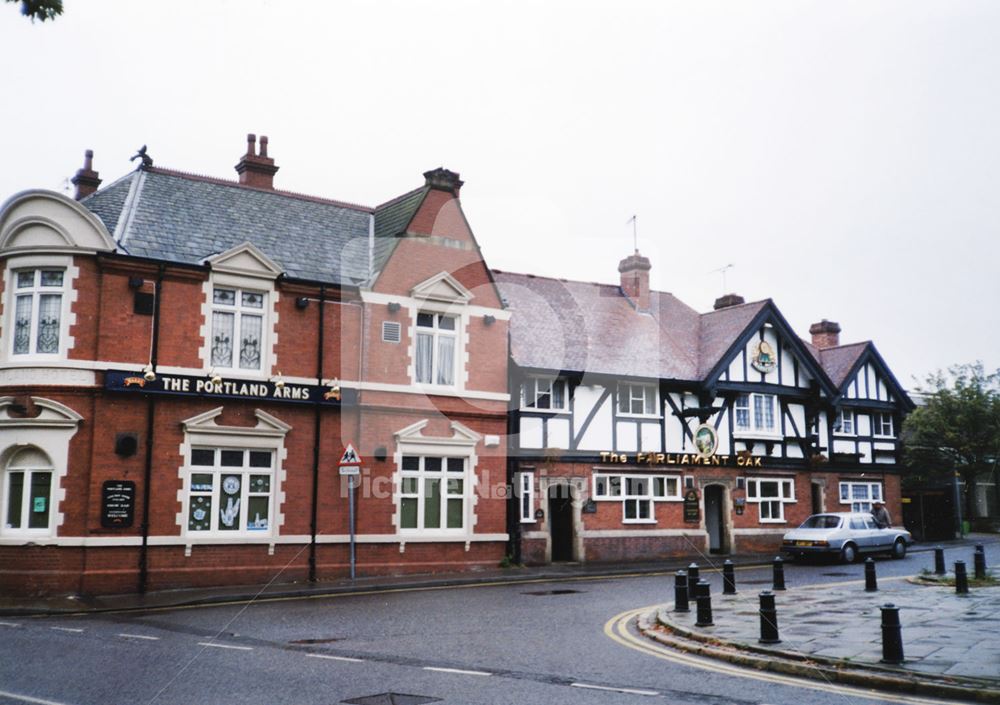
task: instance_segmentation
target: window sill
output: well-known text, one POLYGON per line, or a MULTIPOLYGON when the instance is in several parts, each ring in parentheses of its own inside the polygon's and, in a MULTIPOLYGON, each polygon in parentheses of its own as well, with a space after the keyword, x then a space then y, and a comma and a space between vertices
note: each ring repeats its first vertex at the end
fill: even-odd
POLYGON ((533 413, 553 415, 568 415, 571 413, 569 409, 542 409, 534 407, 521 407, 518 411, 525 413, 533 413))
POLYGON ((521 518, 520 521, 521 524, 533 524, 538 523, 539 520, 534 518, 521 518))
POLYGON ((783 519, 759 519, 759 524, 787 524, 787 520, 783 519))
POLYGON ((642 524, 653 525, 657 524, 657 519, 624 519, 621 521, 625 524, 642 524))
POLYGON ((743 430, 738 429, 734 431, 733 437, 736 440, 746 439, 781 442, 785 438, 778 432, 765 431, 743 430))
POLYGON ((648 420, 654 420, 658 421, 664 418, 660 415, 654 414, 644 414, 624 413, 619 411, 617 414, 617 419, 625 419, 648 420))

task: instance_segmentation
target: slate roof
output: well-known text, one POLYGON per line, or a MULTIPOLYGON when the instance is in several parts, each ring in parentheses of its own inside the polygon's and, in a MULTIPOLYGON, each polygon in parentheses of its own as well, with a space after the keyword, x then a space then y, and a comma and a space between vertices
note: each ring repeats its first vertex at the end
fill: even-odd
POLYGON ((725 354, 750 323, 768 304, 767 300, 728 307, 701 315, 699 323, 698 357, 699 363, 697 379, 704 379, 708 374, 721 360, 725 354))
MULTIPOLYGON (((138 170, 80 202, 103 221, 112 234, 122 222, 119 246, 130 255, 199 265, 208 257, 250 241, 281 267, 288 277, 337 284, 357 284, 370 278, 368 242, 369 219, 374 212, 376 229, 388 235, 402 218, 409 222, 425 191, 419 189, 376 209, 280 191, 246 187, 235 182, 177 172, 157 167, 138 170), (135 179, 139 179, 133 200, 128 202, 128 193, 135 179)), ((392 251, 394 237, 376 238, 374 258, 384 261, 392 251)))
POLYGON ((818 357, 831 379, 839 390, 847 380, 847 376, 870 343, 862 342, 819 350, 818 357))
POLYGON ((380 271, 395 248, 399 236, 405 234, 406 229, 427 193, 429 189, 425 186, 402 195, 375 208, 375 238, 373 258, 373 268, 375 272, 380 271))

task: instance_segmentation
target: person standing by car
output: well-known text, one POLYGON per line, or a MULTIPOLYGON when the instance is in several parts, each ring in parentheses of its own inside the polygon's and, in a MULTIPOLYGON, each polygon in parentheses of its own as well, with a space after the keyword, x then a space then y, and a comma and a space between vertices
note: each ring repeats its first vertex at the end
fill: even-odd
POLYGON ((878 528, 881 529, 889 528, 891 525, 891 519, 889 514, 883 503, 880 501, 874 501, 871 514, 878 528))

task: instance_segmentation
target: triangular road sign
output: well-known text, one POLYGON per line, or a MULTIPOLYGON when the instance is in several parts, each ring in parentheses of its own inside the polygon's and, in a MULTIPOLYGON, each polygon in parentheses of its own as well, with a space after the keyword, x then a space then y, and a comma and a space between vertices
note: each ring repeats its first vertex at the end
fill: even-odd
POLYGON ((357 453, 352 443, 348 443, 345 448, 339 461, 338 465, 342 467, 349 466, 355 467, 363 464, 363 458, 357 453))

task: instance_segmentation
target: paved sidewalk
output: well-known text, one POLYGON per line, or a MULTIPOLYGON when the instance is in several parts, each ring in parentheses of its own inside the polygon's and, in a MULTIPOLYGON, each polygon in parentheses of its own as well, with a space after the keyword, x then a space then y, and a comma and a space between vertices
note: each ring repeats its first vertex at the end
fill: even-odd
POLYGON ((738 595, 712 594, 713 626, 697 627, 695 602, 688 613, 674 612, 672 603, 643 619, 646 634, 675 647, 746 664, 743 654, 761 657, 767 668, 815 678, 843 680, 860 684, 948 696, 954 691, 979 702, 1000 702, 1000 586, 972 588, 967 596, 956 595, 954 587, 926 583, 918 578, 878 579, 878 592, 865 592, 862 565, 851 567, 857 579, 838 583, 794 588, 775 592, 780 644, 760 645, 759 589, 738 588, 738 595), (905 663, 897 666, 882 663, 881 607, 889 602, 899 608, 905 663))

